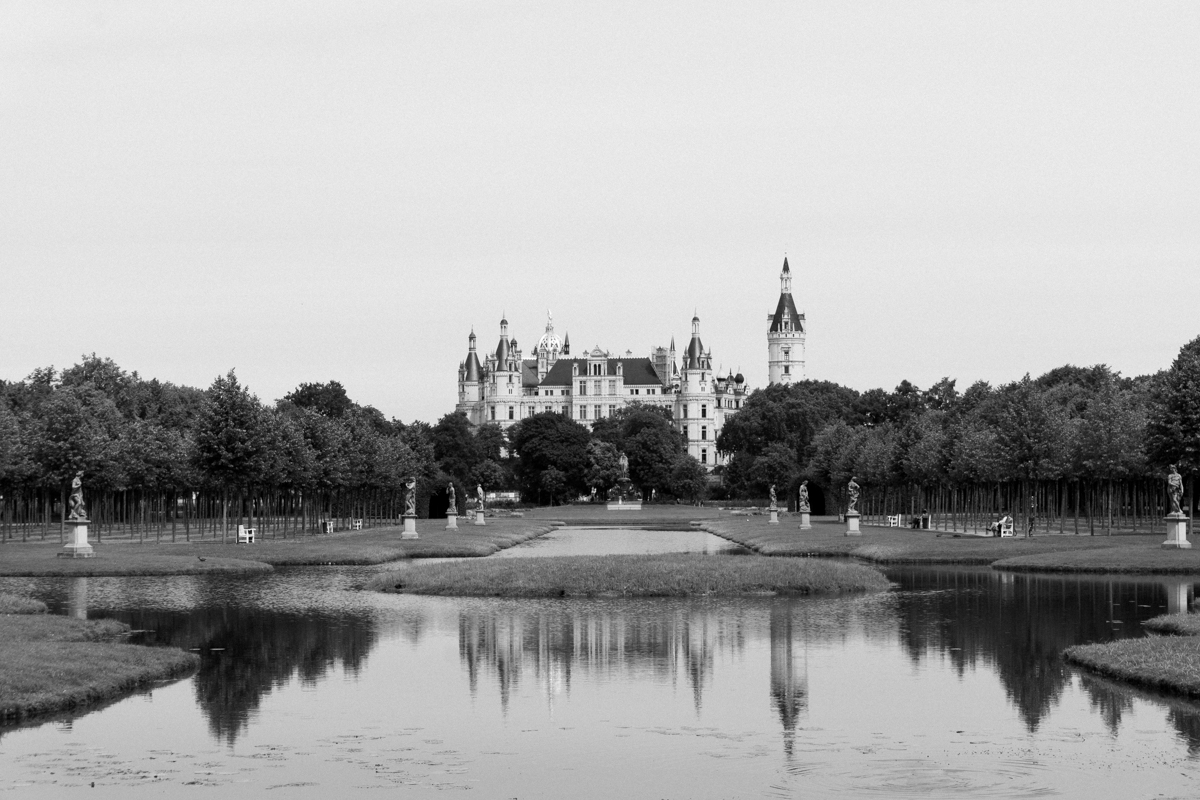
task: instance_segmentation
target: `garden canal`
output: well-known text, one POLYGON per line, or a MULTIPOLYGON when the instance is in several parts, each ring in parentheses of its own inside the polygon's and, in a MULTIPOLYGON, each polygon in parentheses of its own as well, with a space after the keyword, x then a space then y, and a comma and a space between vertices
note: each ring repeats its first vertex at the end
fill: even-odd
MULTIPOLYGON (((399 788, 408 796, 529 797, 739 797, 1194 796, 1200 786, 1200 704, 1132 691, 1065 666, 1058 654, 1072 644, 1141 635, 1140 621, 1166 612, 1180 581, 1011 574, 973 568, 902 568, 888 571, 897 588, 879 595, 825 598, 513 600, 419 597, 354 591, 376 568, 284 568, 266 576, 0 579, 0 590, 30 591, 60 613, 119 618, 155 640, 201 653, 199 673, 81 716, 0 732, 0 789, 22 797, 59 797, 72 785, 94 797, 125 797, 215 787, 222 797, 250 797, 278 787, 288 796, 354 795, 399 788)), ((735 547, 704 532, 565 529, 492 558, 611 552, 737 552, 735 547)))

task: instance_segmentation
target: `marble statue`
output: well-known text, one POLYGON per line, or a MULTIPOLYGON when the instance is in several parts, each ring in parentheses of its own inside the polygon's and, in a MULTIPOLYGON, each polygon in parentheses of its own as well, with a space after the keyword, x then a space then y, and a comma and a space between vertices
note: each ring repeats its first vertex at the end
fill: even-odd
POLYGON ((485 500, 484 495, 484 491, 481 484, 477 484, 476 495, 476 502, 478 512, 484 512, 484 504, 485 500))
POLYGON ((69 499, 69 521, 82 521, 87 520, 87 514, 84 502, 82 488, 82 477, 84 473, 79 470, 72 481, 69 499))
POLYGON ((809 493, 807 487, 807 481, 802 481, 802 482, 799 488, 798 499, 798 512, 810 512, 811 510, 809 498, 809 493))
POLYGON ((770 506, 773 509, 777 507, 777 500, 776 489, 775 484, 771 484, 769 488, 769 492, 770 506))
POLYGON ((416 517, 416 494, 415 490, 416 482, 416 477, 409 477, 405 483, 406 490, 405 499, 405 507, 404 516, 416 517))
POLYGON ((457 515, 456 491, 452 482, 448 486, 448 513, 457 515))
POLYGON ((856 482, 854 477, 852 476, 847 487, 848 495, 848 504, 847 513, 857 513, 856 505, 858 501, 860 493, 860 487, 856 482))
POLYGON ((1183 482, 1182 477, 1177 470, 1176 465, 1171 465, 1169 474, 1167 478, 1168 489, 1168 493, 1171 503, 1170 513, 1175 514, 1182 514, 1183 482))
POLYGON ((621 471, 621 478, 624 479, 628 477, 628 472, 629 462, 626 454, 622 452, 619 459, 619 463, 621 471))

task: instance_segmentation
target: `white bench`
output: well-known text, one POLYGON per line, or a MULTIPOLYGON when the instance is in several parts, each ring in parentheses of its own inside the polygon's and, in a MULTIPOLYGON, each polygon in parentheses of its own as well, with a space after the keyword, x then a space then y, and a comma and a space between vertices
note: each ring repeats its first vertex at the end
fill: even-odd
POLYGON ((334 531, 334 520, 321 520, 319 524, 321 533, 332 534, 334 531))
POLYGON ((901 515, 891 515, 887 516, 887 527, 901 527, 901 515))
POLYGON ((256 528, 239 525, 237 535, 237 544, 254 544, 256 539, 256 528))
POLYGON ((351 530, 362 530, 364 520, 360 518, 358 519, 353 519, 351 522, 351 530))
POLYGON ((1010 517, 1002 523, 1000 530, 1000 537, 1015 537, 1014 522, 1010 517))

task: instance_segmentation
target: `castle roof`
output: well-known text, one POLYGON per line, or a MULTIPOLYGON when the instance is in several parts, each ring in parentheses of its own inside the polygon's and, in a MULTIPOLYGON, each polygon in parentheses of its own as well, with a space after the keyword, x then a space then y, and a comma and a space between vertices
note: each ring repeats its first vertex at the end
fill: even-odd
POLYGON ((792 330, 803 332, 804 328, 804 316, 798 312, 791 293, 781 293, 777 306, 773 316, 770 329, 771 333, 782 331, 782 322, 786 314, 792 323, 792 330))
MULTIPOLYGON (((662 382, 649 358, 609 358, 606 363, 606 376, 617 376, 617 364, 621 365, 624 385, 633 387, 650 386, 661 386, 662 382)), ((587 367, 587 359, 559 358, 541 382, 540 386, 570 387, 574 379, 593 377, 586 375, 587 367), (577 364, 581 367, 579 376, 573 374, 572 364, 577 364)))
POLYGON ((468 382, 480 382, 482 375, 482 368, 474 348, 469 351, 465 364, 466 366, 465 380, 468 382))

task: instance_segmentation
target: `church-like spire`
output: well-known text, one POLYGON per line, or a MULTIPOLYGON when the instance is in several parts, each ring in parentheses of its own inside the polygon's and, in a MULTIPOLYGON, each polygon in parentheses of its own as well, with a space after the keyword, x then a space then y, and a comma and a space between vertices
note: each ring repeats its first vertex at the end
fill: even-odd
POLYGON ((792 289, 792 278, 786 254, 780 276, 781 284, 781 294, 791 295, 792 289))
POLYGON ((481 380, 482 370, 476 351, 476 336, 472 328, 469 338, 469 352, 465 364, 466 369, 465 374, 465 380, 468 382, 478 382, 481 380))

